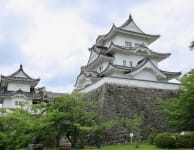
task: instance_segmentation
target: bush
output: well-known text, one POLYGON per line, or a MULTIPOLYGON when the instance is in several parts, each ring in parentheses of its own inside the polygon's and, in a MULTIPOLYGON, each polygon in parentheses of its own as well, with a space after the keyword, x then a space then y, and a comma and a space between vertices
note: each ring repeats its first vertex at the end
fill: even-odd
POLYGON ((157 146, 163 148, 175 148, 176 146, 176 136, 174 134, 170 133, 163 133, 159 134, 155 137, 154 142, 156 145, 157 146))
POLYGON ((159 134, 155 137, 154 142, 156 146, 163 148, 193 148, 194 146, 194 134, 185 135, 181 135, 176 133, 163 133, 159 134))
POLYGON ((150 144, 154 144, 154 140, 156 136, 158 133, 157 129, 153 128, 152 128, 150 133, 147 139, 147 142, 150 144))
POLYGON ((194 134, 189 134, 191 135, 178 135, 177 138, 177 147, 180 148, 190 148, 194 147, 194 134))

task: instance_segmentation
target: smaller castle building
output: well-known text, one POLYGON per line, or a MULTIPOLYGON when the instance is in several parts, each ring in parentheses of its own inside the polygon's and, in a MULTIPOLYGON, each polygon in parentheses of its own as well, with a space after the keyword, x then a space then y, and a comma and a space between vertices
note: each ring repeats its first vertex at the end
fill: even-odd
POLYGON ((47 91, 45 87, 38 88, 37 86, 40 80, 40 79, 33 78, 28 75, 23 69, 23 67, 24 66, 20 65, 19 69, 15 72, 12 74, 7 76, 1 75, 0 78, 0 103, 2 108, 14 108, 18 106, 24 102, 28 103, 30 105, 39 103, 40 101, 49 102, 53 101, 55 97, 56 97, 62 94, 63 93, 59 93, 47 91))
POLYGON ((41 95, 36 93, 35 91, 35 87, 36 87, 40 80, 41 79, 36 79, 31 77, 26 73, 24 71, 22 65, 20 65, 20 67, 17 71, 12 74, 7 76, 1 75, 0 84, 0 95, 2 102, 2 107, 5 108, 13 108, 18 106, 22 102, 26 101, 30 104, 36 103, 36 101, 41 99, 41 95))

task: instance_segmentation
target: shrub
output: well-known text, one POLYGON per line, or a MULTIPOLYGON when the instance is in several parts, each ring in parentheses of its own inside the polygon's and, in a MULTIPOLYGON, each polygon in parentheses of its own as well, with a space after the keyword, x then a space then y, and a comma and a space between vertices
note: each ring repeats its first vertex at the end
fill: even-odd
POLYGON ((176 146, 176 136, 174 134, 170 133, 163 133, 159 134, 155 137, 154 142, 156 145, 157 146, 163 148, 175 148, 176 146))
POLYGON ((157 129, 153 128, 151 128, 151 131, 147 139, 147 142, 150 144, 154 144, 154 140, 155 138, 158 133, 157 129))
POLYGON ((180 148, 190 148, 194 147, 194 134, 189 134, 191 135, 178 135, 177 138, 177 147, 180 148))

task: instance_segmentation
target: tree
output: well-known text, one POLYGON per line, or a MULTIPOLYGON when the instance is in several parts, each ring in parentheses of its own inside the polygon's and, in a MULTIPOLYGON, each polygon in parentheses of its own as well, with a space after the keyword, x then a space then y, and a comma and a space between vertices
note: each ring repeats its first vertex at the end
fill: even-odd
POLYGON ((103 120, 97 112, 98 105, 93 102, 89 102, 83 99, 83 95, 77 94, 65 94, 58 97, 51 103, 44 103, 43 101, 39 104, 34 105, 30 107, 25 104, 21 104, 20 107, 7 110, 2 109, 1 111, 6 115, 0 117, 0 150, 18 149, 23 147, 27 147, 28 144, 32 142, 35 143, 42 143, 46 147, 54 147, 58 146, 59 140, 62 137, 67 137, 71 142, 75 146, 83 147, 87 139, 92 132, 92 137, 96 138, 96 145, 100 147, 101 141, 101 137, 104 130, 109 129, 113 127, 126 127, 130 132, 139 133, 140 119, 136 117, 133 119, 129 119, 113 120, 107 121, 103 120))
POLYGON ((23 104, 21 107, 9 109, 10 110, 3 110, 6 115, 2 116, 0 116, 0 124, 1 128, 0 129, 0 149, 4 150, 11 149, 18 149, 22 147, 26 147, 27 144, 30 143, 34 136, 35 136, 34 131, 38 131, 37 128, 38 128, 36 120, 37 120, 32 113, 24 109, 23 108, 23 104))
POLYGON ((83 100, 83 97, 79 94, 64 94, 54 100, 54 103, 45 103, 43 102, 39 104, 34 105, 31 107, 25 104, 21 104, 21 106, 17 108, 7 109, 8 110, 2 109, 2 110, 5 115, 0 117, 0 149, 4 150, 5 149, 18 149, 22 147, 26 147, 28 143, 34 142, 38 143, 40 142, 47 146, 53 147, 57 146, 60 137, 64 135, 68 137, 72 136, 71 141, 75 146, 80 140, 80 135, 92 129, 93 119, 97 118, 96 113, 89 111, 94 109, 95 105, 89 102, 83 100), (23 109, 27 107, 29 109, 23 109))
POLYGON ((46 122, 51 126, 49 126, 41 133, 41 137, 45 140, 46 138, 44 137, 48 136, 47 140, 47 144, 51 143, 55 145, 57 145, 59 140, 61 136, 67 136, 74 146, 77 144, 82 144, 79 142, 83 142, 79 139, 84 137, 80 137, 80 135, 92 129, 92 125, 95 123, 93 121, 97 118, 97 114, 96 113, 91 111, 92 110, 96 107, 93 103, 86 101, 83 100, 83 96, 79 94, 66 94, 58 97, 54 100, 54 103, 48 105, 45 110, 45 122, 46 122), (52 137, 52 139, 49 138, 52 137), (47 135, 49 134, 50 136, 47 135))
POLYGON ((189 131, 194 130, 194 108, 193 110, 194 104, 194 70, 191 70, 191 71, 181 78, 181 86, 179 92, 179 96, 178 98, 174 98, 166 101, 160 100, 159 103, 160 103, 159 107, 161 112, 168 115, 168 121, 170 126, 175 127, 176 127, 177 130, 184 130, 189 131))
POLYGON ((193 40, 190 44, 189 48, 192 50, 193 48, 194 50, 194 42, 193 40))

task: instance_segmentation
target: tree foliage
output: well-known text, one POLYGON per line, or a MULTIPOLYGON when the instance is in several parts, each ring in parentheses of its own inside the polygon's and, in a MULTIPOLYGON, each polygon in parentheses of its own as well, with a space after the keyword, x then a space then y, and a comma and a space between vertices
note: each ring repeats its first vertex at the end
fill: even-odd
POLYGON ((90 129, 92 125, 92 121, 96 117, 94 113, 87 111, 88 110, 95 106, 88 102, 82 100, 81 95, 73 95, 65 94, 55 99, 54 103, 43 103, 35 105, 32 107, 26 106, 26 104, 21 104, 21 106, 16 108, 8 109, 7 110, 3 109, 1 110, 4 115, 0 117, 0 149, 4 150, 5 149, 17 149, 23 147, 32 142, 42 142, 46 146, 50 146, 55 147, 58 143, 60 136, 67 135, 71 135, 72 137, 73 143, 75 143, 78 137, 79 133, 90 129), (29 109, 23 109, 27 107, 29 109))
POLYGON ((114 120, 106 121, 102 119, 100 115, 96 112, 98 105, 93 102, 90 102, 83 100, 83 96, 79 94, 65 94, 55 98, 54 102, 48 103, 42 103, 31 106, 27 106, 26 104, 20 104, 20 107, 9 109, 2 109, 1 112, 6 115, 0 116, 0 150, 18 149, 22 147, 26 147, 30 143, 42 143, 46 147, 54 147, 58 146, 60 138, 65 136, 69 139, 71 143, 75 146, 83 147, 88 135, 93 134, 97 146, 100 146, 101 143, 100 138, 102 135, 104 130, 109 129, 113 127, 125 127, 131 132, 139 134, 139 128, 141 120, 140 118, 136 117, 133 119, 128 119, 114 120))
POLYGON ((23 147, 28 143, 30 143, 34 136, 35 136, 34 131, 37 131, 38 126, 37 125, 38 120, 33 114, 26 110, 25 110, 21 107, 17 108, 15 108, 7 111, 4 110, 4 115, 6 111, 6 116, 0 116, 0 127, 1 125, 0 132, 0 137, 1 141, 0 145, 0 149, 4 150, 15 149, 20 149, 18 148, 23 147))
POLYGON ((189 46, 189 47, 191 50, 194 49, 194 41, 192 41, 189 46))
POLYGON ((169 118, 169 125, 173 126, 171 127, 176 127, 176 129, 181 130, 185 130, 189 131, 190 130, 194 130, 194 108, 193 110, 194 104, 194 70, 191 71, 181 78, 181 86, 179 92, 179 97, 177 98, 170 99, 166 101, 162 100, 160 100, 160 110, 163 114, 167 114, 169 118))
MULTIPOLYGON (((70 137, 71 135, 71 139, 70 139, 74 146, 79 140, 80 142, 80 135, 92 129, 94 122, 93 122, 97 117, 96 113, 89 110, 93 110, 94 107, 96 107, 95 104, 85 101, 83 99, 82 95, 78 94, 74 94, 70 95, 66 94, 59 97, 55 99, 54 103, 49 105, 45 110, 46 114, 45 113, 46 121, 50 123, 50 127, 46 129, 47 131, 45 132, 46 134, 52 130, 52 134, 54 138, 55 136, 55 141, 57 142, 61 136, 65 136, 70 137)), ((53 140, 49 141, 52 142, 53 140)))

